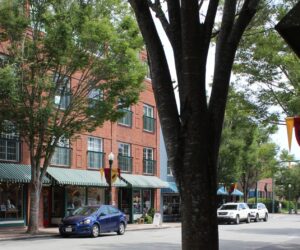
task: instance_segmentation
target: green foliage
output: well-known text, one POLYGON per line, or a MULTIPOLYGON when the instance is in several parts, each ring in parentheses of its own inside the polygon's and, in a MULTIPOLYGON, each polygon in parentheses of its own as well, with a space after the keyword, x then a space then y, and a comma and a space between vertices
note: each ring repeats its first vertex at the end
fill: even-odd
POLYGON ((148 214, 147 213, 144 217, 144 223, 147 224, 152 224, 153 222, 153 217, 152 217, 148 214))
POLYGON ((278 1, 272 6, 262 5, 262 11, 253 22, 252 27, 245 35, 242 40, 241 46, 237 53, 237 60, 233 70, 238 76, 237 81, 245 80, 252 85, 255 84, 256 88, 247 88, 251 95, 256 96, 260 106, 265 108, 266 112, 265 121, 275 122, 280 120, 280 114, 291 116, 298 115, 300 111, 299 85, 300 77, 300 62, 296 55, 290 49, 286 43, 274 28, 274 25, 294 6, 297 1, 291 0, 286 1, 278 1), (267 108, 271 106, 275 106, 279 107, 280 112, 276 111, 267 108))
POLYGON ((277 163, 275 159, 277 150, 275 144, 269 142, 269 135, 275 131, 273 126, 266 127, 259 125, 259 120, 260 116, 258 111, 259 107, 249 100, 249 98, 243 93, 237 91, 232 87, 229 92, 229 97, 225 114, 225 119, 223 127, 218 169, 218 182, 227 184, 234 183, 239 181, 245 189, 249 187, 261 178, 271 176, 275 172, 277 163))
POLYGON ((154 208, 150 208, 147 213, 147 214, 153 218, 155 213, 155 209, 154 208))
POLYGON ((142 39, 127 4, 120 0, 98 0, 94 1, 66 0, 61 1, 51 0, 41 1, 37 0, 25 1, 19 1, 1 0, 0 17, 0 41, 5 53, 6 61, 0 70, 0 122, 7 120, 13 121, 16 125, 18 130, 32 149, 37 146, 40 150, 35 151, 37 160, 44 156, 46 165, 48 164, 57 141, 61 137, 69 138, 85 131, 92 131, 107 120, 115 121, 124 114, 119 111, 118 100, 121 99, 126 107, 137 102, 145 74, 145 69, 137 56, 143 46, 142 39))

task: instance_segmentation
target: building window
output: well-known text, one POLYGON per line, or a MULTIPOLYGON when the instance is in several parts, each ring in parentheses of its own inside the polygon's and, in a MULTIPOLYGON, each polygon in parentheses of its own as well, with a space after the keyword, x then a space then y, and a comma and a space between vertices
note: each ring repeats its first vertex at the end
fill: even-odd
POLYGON ((69 142, 69 140, 64 138, 61 138, 58 142, 56 146, 55 151, 52 157, 51 161, 51 165, 68 166, 72 165, 71 164, 71 150, 69 142))
POLYGON ((169 176, 173 176, 171 168, 168 162, 167 165, 167 175, 169 176))
POLYGON ((60 74, 55 74, 53 78, 53 81, 55 85, 58 85, 55 97, 54 102, 59 108, 64 110, 69 106, 70 102, 71 93, 70 88, 70 78, 66 76, 58 75, 60 74))
POLYGON ((94 108, 95 107, 97 102, 105 100, 104 99, 104 95, 102 90, 98 89, 93 89, 89 92, 88 96, 89 102, 89 106, 90 108, 94 108))
POLYGON ((128 108, 123 108, 119 110, 123 113, 123 117, 118 120, 118 124, 119 124, 130 127, 132 126, 132 112, 130 107, 126 107, 128 108))
POLYGON ((143 172, 146 174, 155 174, 156 172, 156 162, 154 160, 153 153, 153 149, 151 148, 144 148, 143 151, 143 172))
POLYGON ((132 159, 131 155, 130 144, 123 143, 119 143, 118 152, 118 163, 119 167, 122 172, 132 172, 132 159))
POLYGON ((144 66, 145 64, 146 70, 146 76, 144 76, 148 79, 152 79, 151 78, 150 66, 147 60, 143 61, 144 66))
POLYGON ((154 108, 151 106, 144 104, 143 111, 144 115, 143 116, 143 129, 146 131, 150 132, 154 132, 155 125, 154 112, 154 108))
POLYGON ((88 137, 88 153, 87 151, 88 157, 88 168, 95 169, 99 169, 103 167, 104 160, 103 145, 102 139, 93 137, 88 137))
POLYGON ((24 220, 23 207, 23 184, 5 183, 0 183, 0 221, 24 220))
POLYGON ((9 122, 7 122, 7 127, 6 124, 4 126, 6 127, 5 132, 0 133, 0 160, 7 161, 11 161, 16 162, 20 161, 20 144, 19 135, 16 131, 15 127, 9 122))
POLYGON ((86 188, 84 187, 73 186, 70 186, 66 187, 66 192, 67 210, 68 214, 71 214, 73 210, 74 210, 86 204, 86 188))
POLYGON ((100 188, 89 187, 88 190, 88 194, 87 192, 88 198, 88 205, 100 205, 105 203, 105 194, 104 189, 100 188))

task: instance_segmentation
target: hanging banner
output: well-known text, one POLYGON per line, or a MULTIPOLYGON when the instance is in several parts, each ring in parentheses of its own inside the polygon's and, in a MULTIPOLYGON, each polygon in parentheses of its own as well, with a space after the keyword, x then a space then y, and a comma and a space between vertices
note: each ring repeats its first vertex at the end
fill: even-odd
POLYGON ((287 133, 288 137, 288 142, 289 152, 291 149, 292 138, 294 123, 294 117, 287 117, 286 120, 287 133))
POLYGON ((300 145, 300 117, 294 117, 294 125, 296 140, 297 140, 299 147, 300 145))
MULTIPOLYGON (((111 171, 111 183, 114 183, 117 179, 118 176, 120 176, 120 169, 118 168, 112 168, 111 171)), ((109 178, 110 172, 110 168, 104 168, 105 177, 108 184, 109 184, 109 178)))

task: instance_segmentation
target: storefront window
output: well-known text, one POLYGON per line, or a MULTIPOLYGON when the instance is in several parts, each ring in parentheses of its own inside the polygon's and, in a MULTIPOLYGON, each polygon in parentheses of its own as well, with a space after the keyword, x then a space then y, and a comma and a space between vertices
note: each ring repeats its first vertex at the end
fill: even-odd
POLYGON ((98 205, 103 204, 105 200, 103 199, 105 198, 104 193, 104 189, 96 188, 88 188, 88 205, 98 205))
POLYGON ((68 211, 71 211, 78 208, 79 207, 85 205, 86 195, 86 189, 87 188, 74 186, 70 186, 66 188, 66 192, 67 208, 68 211))
POLYGON ((0 221, 17 220, 23 219, 23 184, 22 184, 1 183, 0 186, 0 221))
POLYGON ((143 192, 143 213, 147 213, 151 207, 151 190, 145 190, 141 191, 143 192))
POLYGON ((165 215, 176 216, 180 215, 180 199, 179 195, 164 195, 163 198, 163 214, 165 215))
POLYGON ((133 190, 133 213, 136 214, 142 214, 142 203, 141 194, 141 190, 133 190))

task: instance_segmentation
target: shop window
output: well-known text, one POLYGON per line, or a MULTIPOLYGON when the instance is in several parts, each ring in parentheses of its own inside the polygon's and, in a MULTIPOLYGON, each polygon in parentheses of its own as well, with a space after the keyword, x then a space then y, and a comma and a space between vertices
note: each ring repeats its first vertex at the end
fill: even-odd
POLYGON ((146 214, 149 210, 151 207, 151 190, 145 190, 141 191, 143 192, 143 200, 142 198, 143 204, 143 213, 146 214))
POLYGON ((23 185, 21 184, 4 183, 0 183, 0 221, 22 220, 24 219, 23 216, 23 185))
POLYGON ((104 165, 104 161, 103 144, 102 139, 93 137, 88 137, 88 153, 87 151, 88 157, 88 168, 95 169, 99 169, 103 167, 104 165))
POLYGON ((133 190, 133 213, 136 214, 142 214, 142 201, 141 190, 133 190))
POLYGON ((179 219, 180 213, 180 199, 179 195, 164 195, 163 198, 163 210, 164 220, 167 221, 174 221, 179 219))
POLYGON ((88 188, 88 205, 99 205, 104 203, 105 202, 104 189, 96 188, 88 188))
POLYGON ((76 209, 84 205, 85 205, 86 195, 86 188, 82 187, 70 186, 66 188, 66 193, 67 207, 67 211, 69 214, 73 212, 76 209))

